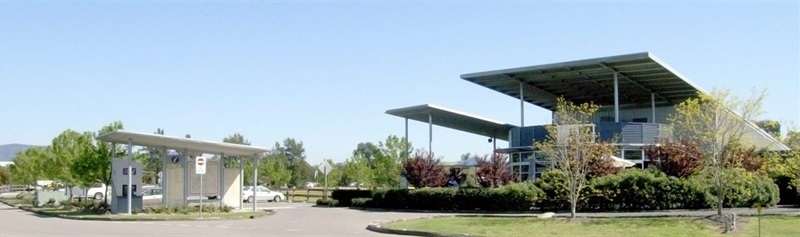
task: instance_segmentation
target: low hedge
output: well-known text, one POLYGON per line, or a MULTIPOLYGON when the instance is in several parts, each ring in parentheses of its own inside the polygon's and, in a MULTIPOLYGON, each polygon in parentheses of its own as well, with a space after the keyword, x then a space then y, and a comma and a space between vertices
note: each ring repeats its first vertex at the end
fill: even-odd
POLYGON ((516 183, 497 188, 488 189, 484 188, 426 188, 410 190, 406 189, 381 189, 372 191, 372 198, 370 204, 374 207, 392 209, 437 210, 445 211, 468 210, 495 211, 526 211, 531 209, 545 194, 531 183, 516 183))
POLYGON ((337 200, 333 199, 317 199, 316 201, 316 205, 321 206, 336 207, 340 206, 339 202, 337 200))
POLYGON ((346 189, 338 189, 331 192, 331 198, 337 201, 340 206, 351 206, 351 200, 355 198, 371 198, 372 194, 370 190, 346 189))
MULTIPOLYGON (((587 181, 587 187, 583 189, 577 207, 579 211, 627 211, 650 210, 679 209, 696 209, 711 208, 716 206, 716 193, 707 174, 699 174, 686 179, 681 179, 667 175, 660 171, 652 169, 626 169, 618 174, 605 176, 587 181)), ((724 207, 752 207, 757 205, 768 206, 775 206, 779 199, 777 186, 768 178, 745 170, 726 170, 727 180, 731 185, 725 197, 724 207)), ((566 181, 560 174, 552 171, 546 171, 535 183, 545 194, 546 198, 542 199, 537 206, 544 210, 569 210, 569 204, 567 200, 566 181)))

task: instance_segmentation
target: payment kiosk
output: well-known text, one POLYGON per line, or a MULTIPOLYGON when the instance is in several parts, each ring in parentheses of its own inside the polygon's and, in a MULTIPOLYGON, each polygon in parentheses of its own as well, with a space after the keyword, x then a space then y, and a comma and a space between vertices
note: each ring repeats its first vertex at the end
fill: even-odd
POLYGON ((141 172, 143 171, 141 163, 124 159, 112 159, 112 193, 111 212, 115 214, 118 213, 129 213, 128 190, 129 175, 130 177, 131 192, 130 199, 130 210, 142 210, 143 206, 142 195, 142 179, 141 172))

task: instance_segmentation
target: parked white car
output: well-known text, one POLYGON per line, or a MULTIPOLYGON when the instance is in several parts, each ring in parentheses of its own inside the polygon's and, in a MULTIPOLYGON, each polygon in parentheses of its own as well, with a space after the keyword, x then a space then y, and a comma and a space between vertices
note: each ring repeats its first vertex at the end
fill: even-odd
POLYGON ((110 193, 110 189, 107 188, 105 184, 95 184, 88 188, 88 189, 86 193, 88 199, 88 197, 90 197, 97 200, 103 199, 104 197, 110 193))
MULTIPOLYGON (((261 186, 256 186, 256 194, 257 200, 262 201, 270 201, 279 202, 285 199, 285 195, 277 191, 273 191, 265 187, 261 186)), ((247 186, 242 189, 242 193, 243 201, 252 203, 255 199, 253 195, 253 186, 247 186)))
POLYGON ((161 187, 149 187, 151 188, 147 188, 143 189, 142 194, 142 198, 143 204, 147 206, 152 205, 160 205, 162 202, 163 195, 161 187))

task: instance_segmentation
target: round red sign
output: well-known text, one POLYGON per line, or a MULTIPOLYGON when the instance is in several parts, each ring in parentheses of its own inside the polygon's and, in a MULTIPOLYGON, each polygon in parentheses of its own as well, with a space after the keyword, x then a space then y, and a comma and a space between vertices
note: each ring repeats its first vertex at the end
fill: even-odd
POLYGON ((204 159, 202 158, 198 158, 197 163, 197 165, 202 166, 204 165, 204 159))

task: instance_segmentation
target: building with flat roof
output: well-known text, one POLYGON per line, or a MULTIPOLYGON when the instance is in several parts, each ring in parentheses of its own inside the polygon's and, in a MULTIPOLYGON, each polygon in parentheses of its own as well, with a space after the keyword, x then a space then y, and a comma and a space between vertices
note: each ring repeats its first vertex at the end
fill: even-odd
MULTIPOLYGON (((705 91, 649 52, 639 53, 564 62, 465 74, 460 78, 514 98, 520 105, 520 124, 516 125, 489 119, 430 104, 388 110, 386 113, 406 119, 406 138, 408 119, 427 123, 431 126, 437 125, 509 142, 509 146, 504 148, 494 148, 495 152, 508 154, 511 167, 520 180, 529 180, 539 176, 549 164, 546 160, 540 160, 532 146, 535 141, 541 141, 547 137, 546 125, 524 125, 524 104, 529 103, 554 112, 557 98, 562 97, 575 103, 592 102, 600 106, 600 110, 593 116, 591 125, 602 139, 610 139, 617 137, 618 157, 634 162, 638 167, 647 167, 647 162, 642 147, 657 144, 660 138, 671 136, 667 118, 676 111, 674 106, 705 91)), ((790 150, 785 145, 749 121, 744 134, 757 149, 790 150)), ((429 148, 434 139, 430 133, 429 148)))

